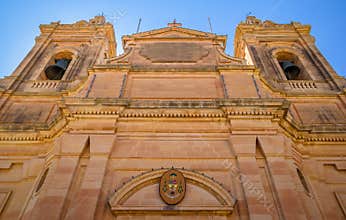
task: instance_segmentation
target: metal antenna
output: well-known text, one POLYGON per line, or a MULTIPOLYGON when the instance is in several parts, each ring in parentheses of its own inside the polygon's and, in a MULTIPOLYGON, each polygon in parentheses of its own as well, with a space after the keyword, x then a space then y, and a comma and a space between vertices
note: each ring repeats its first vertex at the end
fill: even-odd
POLYGON ((209 16, 208 19, 208 20, 210 28, 210 32, 213 33, 211 21, 209 16))
POLYGON ((136 33, 138 33, 140 28, 141 20, 141 18, 139 18, 139 20, 136 33))

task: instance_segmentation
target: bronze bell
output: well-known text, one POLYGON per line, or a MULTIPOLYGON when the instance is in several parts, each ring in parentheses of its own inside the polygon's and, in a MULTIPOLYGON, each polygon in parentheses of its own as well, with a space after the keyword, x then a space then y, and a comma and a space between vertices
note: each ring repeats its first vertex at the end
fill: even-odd
POLYGON ((300 72, 300 68, 291 62, 289 61, 283 61, 281 62, 280 63, 280 64, 288 80, 293 80, 297 79, 298 76, 300 72))
POLYGON ((58 59, 55 64, 49 66, 45 69, 45 73, 48 79, 51 80, 60 80, 63 76, 69 64, 70 60, 68 59, 58 59))

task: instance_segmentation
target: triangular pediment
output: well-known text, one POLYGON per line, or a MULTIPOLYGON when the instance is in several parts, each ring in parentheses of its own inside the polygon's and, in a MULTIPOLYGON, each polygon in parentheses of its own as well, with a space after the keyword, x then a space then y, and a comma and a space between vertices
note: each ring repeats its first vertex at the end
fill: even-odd
POLYGON ((180 27, 166 27, 164 28, 156 29, 149 31, 142 32, 132 35, 135 37, 148 37, 163 36, 168 35, 168 36, 172 33, 174 33, 178 35, 193 37, 208 37, 215 36, 215 34, 186 28, 180 27))
POLYGON ((110 58, 107 62, 111 64, 129 64, 137 66, 150 66, 152 67, 161 65, 179 68, 183 64, 186 68, 188 64, 189 67, 210 66, 214 66, 222 64, 231 64, 240 65, 244 63, 244 60, 239 59, 226 55, 224 49, 225 51, 227 37, 224 35, 217 35, 213 33, 200 31, 181 27, 181 23, 172 23, 168 24, 168 27, 142 32, 130 35, 126 35, 122 37, 123 42, 124 54, 117 57, 110 58))
POLYGON ((165 31, 161 31, 153 34, 144 35, 141 37, 147 37, 167 38, 165 37, 169 38, 173 37, 182 38, 187 38, 204 37, 208 37, 208 35, 206 34, 197 34, 189 32, 187 32, 180 30, 181 28, 179 29, 172 30, 170 29, 166 29, 165 31))
POLYGON ((185 28, 178 26, 174 26, 172 27, 168 27, 142 32, 130 35, 127 35, 123 36, 122 41, 123 39, 123 46, 124 44, 125 46, 128 41, 134 40, 157 39, 155 38, 164 39, 166 38, 169 39, 175 38, 180 39, 188 38, 197 39, 211 39, 219 41, 221 44, 225 45, 227 37, 224 35, 217 35, 213 33, 200 31, 187 28, 185 28))

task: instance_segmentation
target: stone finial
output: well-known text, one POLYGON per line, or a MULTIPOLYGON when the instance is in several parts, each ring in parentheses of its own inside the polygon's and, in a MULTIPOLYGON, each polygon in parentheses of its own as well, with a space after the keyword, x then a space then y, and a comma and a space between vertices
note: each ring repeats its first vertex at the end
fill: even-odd
POLYGON ((168 23, 168 27, 181 27, 182 25, 182 23, 177 23, 175 18, 172 23, 168 23))
POLYGON ((245 23, 248 24, 261 24, 262 22, 262 21, 254 16, 247 16, 246 19, 245 23))
POLYGON ((93 24, 105 24, 105 17, 102 15, 98 15, 100 16, 96 16, 88 21, 90 22, 88 23, 93 24))

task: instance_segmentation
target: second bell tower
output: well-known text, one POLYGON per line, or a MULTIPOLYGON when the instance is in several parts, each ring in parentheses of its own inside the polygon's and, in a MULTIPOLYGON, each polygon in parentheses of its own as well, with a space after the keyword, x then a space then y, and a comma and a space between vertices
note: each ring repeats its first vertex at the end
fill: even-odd
POLYGON ((235 56, 247 59, 247 63, 256 65, 261 70, 263 78, 267 80, 272 87, 286 93, 294 92, 298 92, 303 89, 307 89, 305 93, 310 91, 314 93, 322 93, 341 92, 344 84, 342 77, 338 76, 330 65, 318 50, 315 44, 315 39, 310 34, 311 27, 297 22, 292 22, 289 24, 277 24, 271 21, 262 21, 253 16, 248 16, 245 22, 240 23, 236 29, 235 44, 235 56))
POLYGON ((103 64, 107 58, 115 56, 116 52, 116 46, 112 24, 106 22, 104 16, 96 16, 88 21, 81 20, 73 24, 62 24, 59 22, 53 22, 49 24, 40 25, 41 34, 36 39, 35 45, 11 76, 7 77, 6 81, 11 81, 7 85, 7 90, 14 91, 37 92, 57 92, 71 88, 80 81, 86 78, 88 74, 87 68, 95 64, 103 64))

